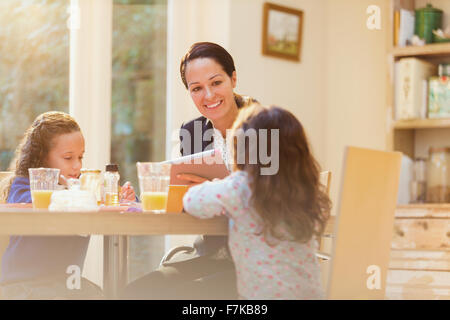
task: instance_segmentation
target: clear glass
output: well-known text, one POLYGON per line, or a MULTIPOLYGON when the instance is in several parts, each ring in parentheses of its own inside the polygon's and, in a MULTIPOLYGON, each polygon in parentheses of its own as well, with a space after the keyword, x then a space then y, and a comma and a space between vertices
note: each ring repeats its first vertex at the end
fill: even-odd
POLYGON ((137 167, 139 183, 140 195, 143 211, 150 211, 156 213, 162 213, 166 211, 167 199, 169 187, 171 164, 165 164, 148 162, 144 163, 138 162, 137 167))
POLYGON ((69 30, 67 26, 69 0, 1 0, 0 5, 0 171, 7 170, 14 155, 14 151, 25 131, 37 115, 50 110, 68 112, 69 98, 69 30))
POLYGON ((52 194, 57 189, 58 185, 60 170, 51 168, 28 168, 29 173, 30 187, 32 197, 33 209, 48 209, 50 202, 52 194))
POLYGON ((430 155, 427 167, 427 203, 446 203, 450 202, 450 188, 449 184, 450 180, 450 149, 443 148, 445 149, 440 149, 430 150, 430 155))

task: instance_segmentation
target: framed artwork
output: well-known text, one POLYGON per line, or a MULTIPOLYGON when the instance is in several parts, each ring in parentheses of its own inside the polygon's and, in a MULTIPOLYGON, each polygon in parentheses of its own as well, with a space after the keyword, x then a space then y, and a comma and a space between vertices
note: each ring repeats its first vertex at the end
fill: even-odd
POLYGON ((303 15, 303 11, 270 3, 264 3, 263 24, 263 28, 262 51, 263 55, 272 56, 290 60, 300 62, 301 50, 303 15))

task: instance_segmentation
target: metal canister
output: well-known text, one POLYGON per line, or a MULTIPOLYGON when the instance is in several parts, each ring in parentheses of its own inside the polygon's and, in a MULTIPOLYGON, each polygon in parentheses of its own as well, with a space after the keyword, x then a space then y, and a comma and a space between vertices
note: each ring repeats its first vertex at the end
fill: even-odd
POLYGON ((421 39, 425 39, 425 43, 433 43, 433 30, 442 29, 442 23, 443 11, 437 8, 433 8, 431 4, 427 4, 426 8, 415 9, 415 34, 421 38, 421 39))
POLYGON ((450 188, 449 184, 450 180, 450 147, 445 147, 443 148, 430 148, 429 153, 429 158, 427 168, 427 203, 450 203, 450 188))

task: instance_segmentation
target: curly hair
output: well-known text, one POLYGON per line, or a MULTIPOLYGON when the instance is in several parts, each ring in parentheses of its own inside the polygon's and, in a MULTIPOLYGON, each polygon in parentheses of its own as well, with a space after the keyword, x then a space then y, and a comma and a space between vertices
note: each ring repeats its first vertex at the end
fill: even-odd
POLYGON ((290 240, 305 243, 315 236, 322 235, 331 209, 331 202, 324 187, 320 182, 320 167, 311 152, 303 127, 293 114, 286 110, 275 106, 267 108, 258 104, 254 104, 241 110, 232 128, 232 145, 235 170, 241 170, 248 173, 250 188, 252 192, 250 203, 263 222, 263 227, 258 234, 264 234, 266 239, 290 240), (249 161, 250 153, 260 146, 261 132, 267 136, 263 139, 267 142, 267 154, 279 153, 279 170, 273 175, 262 175, 260 169, 268 166, 267 161, 262 161, 260 151, 256 153, 256 161, 249 161), (238 148, 239 135, 244 134, 250 130, 257 130, 255 146, 245 142, 245 148, 238 148), (270 139, 272 130, 278 130, 279 137, 278 146, 270 139), (239 156, 238 152, 245 153, 240 155, 241 159, 245 159, 245 163, 238 163, 239 156))
POLYGON ((45 167, 48 154, 53 146, 54 140, 59 135, 82 131, 74 119, 69 115, 63 112, 50 111, 42 114, 37 117, 26 131, 20 143, 15 152, 15 156, 10 165, 9 170, 14 172, 14 174, 0 183, 0 201, 6 201, 10 187, 15 177, 29 177, 28 168, 34 168, 45 167))

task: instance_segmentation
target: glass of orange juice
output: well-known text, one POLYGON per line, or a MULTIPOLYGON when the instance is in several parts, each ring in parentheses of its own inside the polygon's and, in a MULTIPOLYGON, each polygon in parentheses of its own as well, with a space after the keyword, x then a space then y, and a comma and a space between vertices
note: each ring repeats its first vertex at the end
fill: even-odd
POLYGON ((57 189, 59 179, 60 171, 59 169, 49 168, 29 168, 29 173, 30 187, 32 199, 33 207, 35 209, 48 209, 53 191, 57 189))
POLYGON ((170 177, 171 164, 165 164, 154 162, 137 162, 137 169, 139 181, 140 192, 143 211, 150 211, 156 213, 162 213, 166 211, 167 200, 170 177))

